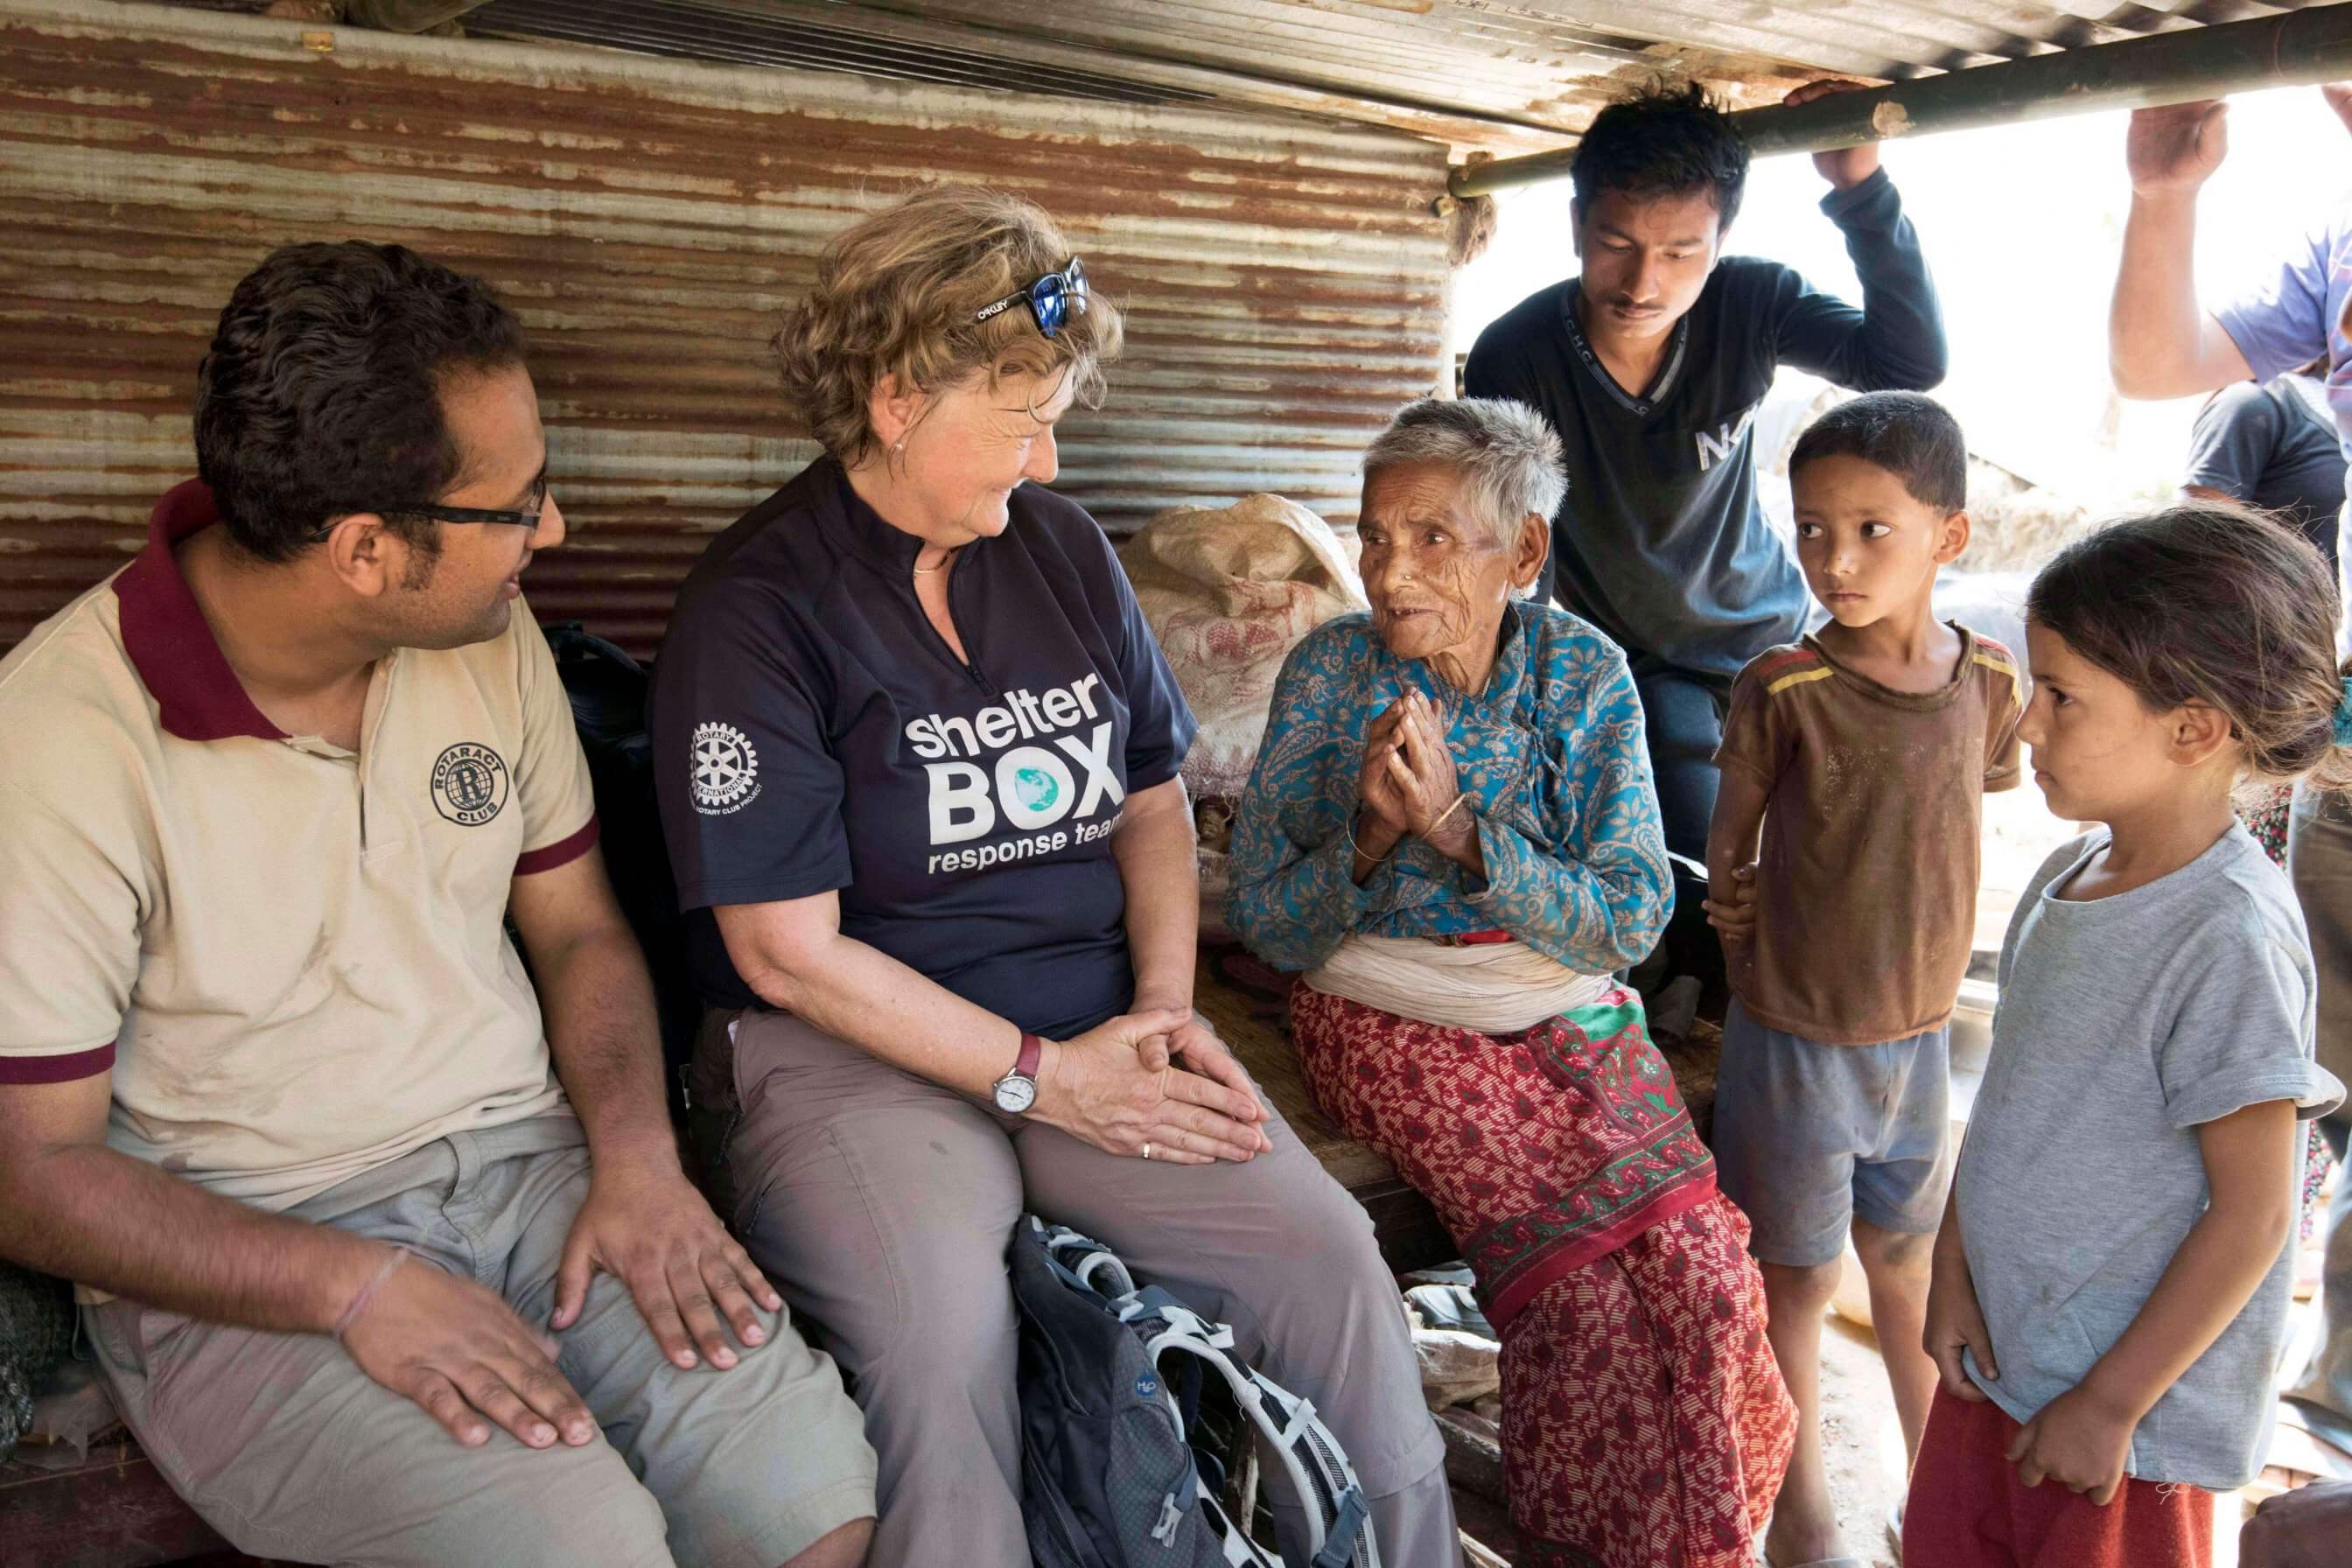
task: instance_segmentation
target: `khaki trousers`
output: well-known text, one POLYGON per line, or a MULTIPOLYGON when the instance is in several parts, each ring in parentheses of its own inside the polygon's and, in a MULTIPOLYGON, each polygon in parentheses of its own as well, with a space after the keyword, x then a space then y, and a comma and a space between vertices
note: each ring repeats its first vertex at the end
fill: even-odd
MULTIPOLYGON (((480 1448, 464 1447, 419 1406, 370 1380, 332 1338, 205 1323, 123 1299, 84 1309, 84 1326, 125 1420, 174 1489, 241 1552, 274 1559, 403 1568, 775 1568, 842 1525, 874 1514, 874 1458, 835 1367, 778 1315, 761 1314, 771 1337, 730 1370, 669 1364, 621 1281, 599 1272, 579 1321, 561 1334, 558 1364, 604 1427, 600 1441, 534 1450, 499 1430, 480 1448)), ((412 1247, 417 1267, 438 1267, 496 1289, 530 1324, 547 1321, 562 1245, 589 1185, 589 1155, 579 1123, 567 1113, 441 1139, 294 1207, 292 1215, 412 1247)))
MULTIPOLYGON (((1278 1120, 1267 1129, 1275 1149, 1247 1163, 1191 1167, 1117 1156, 906 1073, 789 1016, 753 1011, 728 1027, 705 1028, 696 1100, 732 1093, 735 1112, 723 1145, 735 1224, 753 1256, 848 1375, 879 1460, 879 1517, 871 1568, 1022 1568, 1029 1562, 1021 1516, 1015 1320, 1005 1257, 1012 1228, 1028 1209, 1114 1247, 1139 1278, 1163 1286, 1199 1312, 1234 1326, 1239 1352, 1315 1406, 1346 1448, 1368 1493, 1383 1562, 1405 1568, 1444 1568, 1460 1561, 1441 1436, 1423 1404, 1407 1321, 1367 1217, 1278 1120)), ((1303 1518, 1287 1498, 1276 1498, 1276 1533, 1296 1563, 1303 1518)))

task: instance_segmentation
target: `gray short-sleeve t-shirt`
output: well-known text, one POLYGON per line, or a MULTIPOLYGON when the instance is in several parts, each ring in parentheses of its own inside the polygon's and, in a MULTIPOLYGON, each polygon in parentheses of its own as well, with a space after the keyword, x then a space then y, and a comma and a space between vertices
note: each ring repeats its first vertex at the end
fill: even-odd
MULTIPOLYGON (((2243 827, 2234 827, 2189 865, 2138 889, 2075 903, 2053 896, 2109 838, 2104 830, 2064 846, 2040 868, 2013 916, 2003 950, 1993 1048, 1956 1173, 1956 1197, 1970 1269, 2001 1374, 1997 1382, 1969 1367, 1979 1387, 2021 1423, 2078 1384, 2134 1321, 2210 1200, 2197 1128, 2254 1103, 2290 1100, 2307 1119, 2341 1102, 2345 1087, 2314 1062, 2315 979, 2303 921, 2289 882, 2243 827)), ((2126 1468, 2136 1478, 2227 1490, 2253 1479, 2273 1404, 2270 1383, 2285 1326, 2293 1267, 2287 1247, 2246 1308, 2138 1425, 2126 1468)))

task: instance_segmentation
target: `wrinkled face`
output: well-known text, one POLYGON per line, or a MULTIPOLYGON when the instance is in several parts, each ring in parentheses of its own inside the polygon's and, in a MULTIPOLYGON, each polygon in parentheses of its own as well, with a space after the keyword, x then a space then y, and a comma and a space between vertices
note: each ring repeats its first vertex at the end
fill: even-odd
POLYGON ((1812 458, 1791 476, 1799 559, 1812 594, 1841 626, 1867 626, 1917 604, 1921 595, 1931 593, 1937 566, 1957 557, 1969 540, 1966 513, 1948 513, 1915 499, 1896 474, 1858 457, 1838 454, 1812 458))
POLYGON ((438 535, 438 554, 428 561, 411 552, 411 566, 376 605, 385 639, 399 646, 436 648, 460 647, 500 635, 509 624, 511 602, 521 594, 520 578, 536 551, 561 545, 567 531, 562 513, 546 489, 546 445, 532 380, 521 366, 457 373, 442 379, 439 394, 446 426, 460 456, 457 483, 435 500, 448 507, 541 512, 537 528, 500 522, 426 523, 438 535))
POLYGON ((911 513, 889 521, 937 545, 950 547, 1002 533, 1008 524, 1009 495, 1024 482, 1050 483, 1059 472, 1055 426, 1073 404, 1076 382, 1066 367, 1044 377, 1024 374, 1005 374, 992 386, 985 373, 931 395, 905 437, 905 449, 888 455, 911 513))
POLYGON ((1669 331, 1695 304, 1719 254, 1721 226, 1711 189, 1690 194, 1638 199, 1620 191, 1602 191, 1588 207, 1577 207, 1575 235, 1580 264, 1580 287, 1591 316, 1590 330, 1596 336, 1625 340, 1654 338, 1669 331))
POLYGON ((2179 781, 2179 767, 2171 747, 2172 716, 2150 710, 2131 686, 2081 656, 2056 633, 2029 620, 2027 637, 2033 691, 2018 727, 2035 779, 2054 815, 2077 821, 2109 821, 2158 797, 2179 781))
MULTIPOLYGON (((1391 652, 1402 658, 1425 661, 1449 655, 1469 668, 1483 668, 1495 651, 1505 607, 1511 596, 1519 551, 1493 542, 1487 524, 1471 514, 1458 472, 1442 464, 1402 464, 1380 469, 1366 479, 1358 527, 1362 551, 1360 567, 1376 631, 1391 652)), ((1522 571, 1521 580, 1532 582, 1533 571, 1522 571)))

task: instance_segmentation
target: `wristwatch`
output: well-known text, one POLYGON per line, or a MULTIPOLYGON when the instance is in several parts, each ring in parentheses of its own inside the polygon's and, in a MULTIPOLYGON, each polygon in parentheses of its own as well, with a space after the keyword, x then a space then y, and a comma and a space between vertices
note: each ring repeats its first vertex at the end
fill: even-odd
POLYGON ((1024 1031, 1022 1035, 1017 1058, 1011 1070, 992 1085, 992 1094, 996 1108, 1008 1114, 1018 1115, 1027 1112, 1035 1102, 1037 1091, 1035 1075, 1042 1055, 1042 1040, 1038 1036, 1024 1031))

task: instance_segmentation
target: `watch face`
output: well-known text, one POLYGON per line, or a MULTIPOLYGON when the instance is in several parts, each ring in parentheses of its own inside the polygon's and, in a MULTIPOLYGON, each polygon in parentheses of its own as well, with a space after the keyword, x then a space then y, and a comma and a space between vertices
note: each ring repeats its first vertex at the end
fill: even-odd
POLYGON ((1034 1079, 1018 1075, 1009 1075, 993 1085, 994 1100, 999 1109, 1010 1114, 1023 1114, 1033 1105, 1036 1095, 1034 1079))

